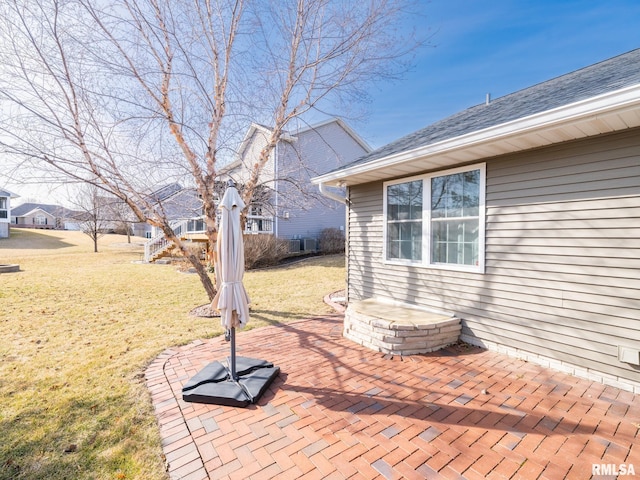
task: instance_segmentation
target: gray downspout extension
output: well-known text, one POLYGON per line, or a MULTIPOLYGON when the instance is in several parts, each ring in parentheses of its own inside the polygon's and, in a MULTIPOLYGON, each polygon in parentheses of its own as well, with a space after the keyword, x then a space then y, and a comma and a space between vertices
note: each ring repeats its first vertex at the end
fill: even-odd
MULTIPOLYGON (((341 203, 346 206, 345 219, 345 236, 348 240, 348 232, 349 224, 348 220, 349 214, 349 200, 344 195, 340 195, 334 192, 329 191, 323 183, 318 184, 320 193, 326 197, 341 203)), ((347 279, 348 277, 348 247, 345 251, 345 256, 347 260, 347 279)), ((349 297, 349 289, 348 282, 345 286, 345 290, 347 293, 347 300, 349 297)))

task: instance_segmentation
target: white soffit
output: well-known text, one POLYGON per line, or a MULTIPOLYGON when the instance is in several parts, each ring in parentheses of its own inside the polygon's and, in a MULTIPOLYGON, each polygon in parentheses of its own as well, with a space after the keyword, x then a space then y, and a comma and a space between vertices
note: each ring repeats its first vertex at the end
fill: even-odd
POLYGON ((312 179, 313 183, 323 183, 329 185, 353 185, 417 173, 490 157, 621 130, 640 126, 640 84, 578 102, 453 138, 409 150, 326 174, 312 179))

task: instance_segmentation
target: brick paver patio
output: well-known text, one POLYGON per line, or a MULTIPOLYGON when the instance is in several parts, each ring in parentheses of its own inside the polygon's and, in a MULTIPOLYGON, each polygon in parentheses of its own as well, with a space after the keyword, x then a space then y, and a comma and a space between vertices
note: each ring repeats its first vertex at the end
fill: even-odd
POLYGON ((146 370, 147 382, 158 419, 168 471, 172 479, 191 480, 216 479, 457 479, 513 478, 558 480, 592 478, 592 465, 632 469, 640 479, 640 396, 473 347, 454 346, 433 354, 400 358, 383 355, 361 347, 341 337, 343 317, 338 314, 237 333, 238 355, 270 360, 281 368, 281 373, 257 404, 244 409, 182 402, 182 385, 208 362, 226 359, 230 347, 221 337, 164 351, 146 370))

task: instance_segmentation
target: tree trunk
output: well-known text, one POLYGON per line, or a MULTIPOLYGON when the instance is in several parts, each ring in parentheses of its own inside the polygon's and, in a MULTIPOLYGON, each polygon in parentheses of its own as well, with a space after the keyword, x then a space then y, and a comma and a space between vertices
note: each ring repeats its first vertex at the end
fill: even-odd
POLYGON ((189 254, 187 257, 194 267, 207 294, 210 301, 212 301, 217 291, 205 267, 202 263, 199 258, 192 254, 189 254))

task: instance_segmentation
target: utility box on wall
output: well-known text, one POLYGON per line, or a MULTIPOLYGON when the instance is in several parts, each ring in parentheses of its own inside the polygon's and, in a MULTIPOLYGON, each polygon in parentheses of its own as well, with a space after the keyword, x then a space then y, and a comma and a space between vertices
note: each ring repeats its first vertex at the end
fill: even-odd
POLYGON ((629 347, 622 346, 618 345, 618 357, 619 361, 630 364, 635 365, 640 365, 640 350, 629 347))

